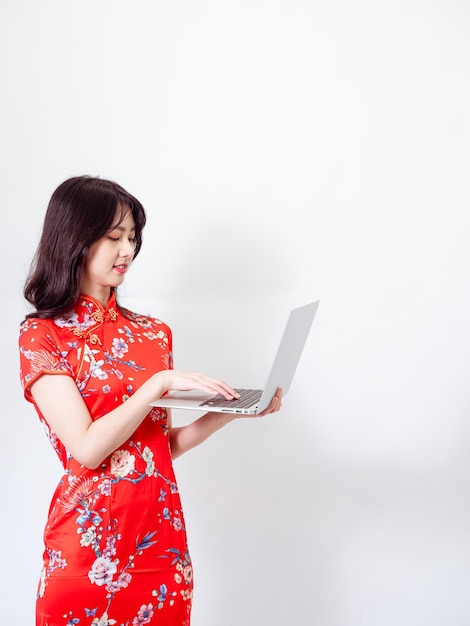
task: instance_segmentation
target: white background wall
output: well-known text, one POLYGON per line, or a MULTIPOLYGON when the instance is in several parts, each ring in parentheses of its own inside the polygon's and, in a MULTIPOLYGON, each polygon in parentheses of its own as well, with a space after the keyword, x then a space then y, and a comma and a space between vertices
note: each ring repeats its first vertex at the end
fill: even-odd
POLYGON ((150 216, 143 249, 122 293, 127 306, 162 317, 174 330, 177 368, 200 369, 240 385, 252 377, 262 383, 289 306, 312 299, 322 300, 317 319, 282 413, 265 420, 235 422, 175 464, 187 518, 196 579, 193 626, 441 626, 470 624, 470 431, 469 148, 470 5, 464 0, 212 0, 167 2, 144 0, 3 0, 0 6, 1 102, 1 377, 2 416, 0 623, 32 625, 46 511, 61 470, 30 406, 23 400, 18 380, 17 327, 25 311, 21 289, 52 190, 68 176, 86 173, 115 179, 141 199, 150 216))

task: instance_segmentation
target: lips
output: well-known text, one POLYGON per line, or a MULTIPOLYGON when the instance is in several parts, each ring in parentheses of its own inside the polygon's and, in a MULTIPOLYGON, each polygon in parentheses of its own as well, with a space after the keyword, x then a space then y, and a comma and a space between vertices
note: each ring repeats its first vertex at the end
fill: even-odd
POLYGON ((129 267, 125 264, 121 264, 119 265, 115 265, 114 268, 117 272, 121 273, 125 273, 127 271, 127 267, 129 267))

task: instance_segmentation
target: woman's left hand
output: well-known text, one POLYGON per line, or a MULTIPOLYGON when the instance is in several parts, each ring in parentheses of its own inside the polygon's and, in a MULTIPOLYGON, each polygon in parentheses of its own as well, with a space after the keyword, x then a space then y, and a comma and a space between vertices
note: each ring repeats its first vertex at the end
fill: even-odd
MULTIPOLYGON (((259 417, 267 415, 279 411, 282 407, 282 397, 283 393, 281 388, 279 387, 272 398, 270 403, 266 409, 261 412, 257 414, 251 417, 259 417)), ((247 414, 246 417, 250 417, 247 414)))

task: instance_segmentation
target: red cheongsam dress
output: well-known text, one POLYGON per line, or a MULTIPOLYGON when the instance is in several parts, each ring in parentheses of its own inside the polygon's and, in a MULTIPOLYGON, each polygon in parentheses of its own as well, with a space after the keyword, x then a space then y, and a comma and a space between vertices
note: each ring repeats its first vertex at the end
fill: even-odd
MULTIPOLYGON (((170 454, 166 410, 152 408, 132 436, 92 471, 79 464, 65 448, 36 406, 36 410, 64 470, 51 502, 44 534, 45 548, 36 606, 36 626, 189 626, 192 591, 192 568, 188 551, 185 524, 170 454)), ((97 420, 121 404, 155 372, 172 367, 172 336, 168 326, 156 319, 118 310, 113 296, 105 309, 90 296, 82 296, 73 310, 60 317, 52 319, 30 318, 21 324, 19 344, 22 382, 26 399, 34 403, 30 390, 31 384, 43 374, 63 375, 73 377, 93 420, 97 420)))

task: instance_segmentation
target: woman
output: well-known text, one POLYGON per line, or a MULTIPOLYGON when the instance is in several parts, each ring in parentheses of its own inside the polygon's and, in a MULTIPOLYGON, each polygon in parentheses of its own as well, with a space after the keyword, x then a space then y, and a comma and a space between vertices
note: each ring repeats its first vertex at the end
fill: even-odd
MULTIPOLYGON (((141 203, 115 182, 81 175, 64 181, 52 195, 45 217, 42 235, 25 289, 25 297, 34 309, 21 325, 19 342, 22 382, 26 399, 33 403, 65 471, 51 501, 45 532, 44 562, 37 595, 36 626, 130 625, 189 626, 192 594, 192 567, 187 545, 185 524, 171 460, 197 445, 235 418, 224 414, 208 413, 184 427, 173 428, 169 410, 150 408, 149 403, 169 391, 195 389, 233 399, 238 393, 224 382, 201 374, 173 370, 172 337, 170 328, 158 319, 133 313, 119 305, 116 291, 141 247, 146 216, 141 203)), ((281 408, 281 390, 277 391, 264 415, 281 408)))

